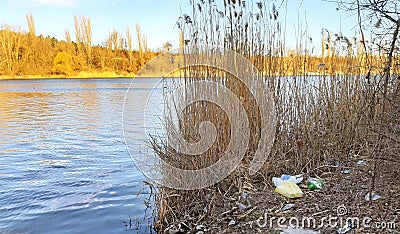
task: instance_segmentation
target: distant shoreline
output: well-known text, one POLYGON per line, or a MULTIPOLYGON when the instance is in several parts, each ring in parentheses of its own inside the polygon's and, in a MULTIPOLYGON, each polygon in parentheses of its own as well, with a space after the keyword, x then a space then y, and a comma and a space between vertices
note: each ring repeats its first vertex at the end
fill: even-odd
POLYGON ((0 81, 4 80, 36 80, 55 79, 63 80, 74 79, 83 79, 81 80, 88 79, 132 79, 136 77, 117 76, 115 77, 77 77, 73 76, 69 77, 56 77, 52 76, 40 77, 41 76, 35 77, 29 77, 23 76, 21 77, 0 77, 0 81))
POLYGON ((74 75, 50 75, 46 76, 42 75, 20 75, 22 76, 16 75, 0 75, 0 80, 28 80, 47 79, 88 79, 103 78, 107 79, 118 78, 133 78, 137 76, 133 73, 123 74, 118 74, 115 72, 105 71, 107 72, 96 72, 82 71, 74 75))

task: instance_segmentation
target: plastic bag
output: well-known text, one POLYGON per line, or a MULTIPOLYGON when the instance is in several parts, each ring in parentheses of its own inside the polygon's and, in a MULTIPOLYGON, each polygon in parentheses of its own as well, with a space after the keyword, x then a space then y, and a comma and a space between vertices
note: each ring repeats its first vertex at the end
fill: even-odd
POLYGON ((279 178, 277 177, 273 177, 272 180, 275 186, 277 186, 281 184, 281 183, 285 181, 289 182, 293 182, 297 184, 299 184, 303 179, 303 175, 298 175, 292 176, 288 174, 284 174, 279 178))
POLYGON ((275 192, 276 192, 288 198, 298 198, 303 196, 303 193, 300 188, 296 183, 288 181, 285 181, 276 187, 275 192))

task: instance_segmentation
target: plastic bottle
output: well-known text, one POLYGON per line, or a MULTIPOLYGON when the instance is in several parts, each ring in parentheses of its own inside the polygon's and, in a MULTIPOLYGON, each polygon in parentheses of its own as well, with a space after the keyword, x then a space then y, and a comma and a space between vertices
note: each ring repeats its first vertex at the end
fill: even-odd
POLYGON ((313 190, 321 189, 323 186, 323 182, 320 180, 316 178, 310 178, 306 181, 308 181, 308 189, 313 190))

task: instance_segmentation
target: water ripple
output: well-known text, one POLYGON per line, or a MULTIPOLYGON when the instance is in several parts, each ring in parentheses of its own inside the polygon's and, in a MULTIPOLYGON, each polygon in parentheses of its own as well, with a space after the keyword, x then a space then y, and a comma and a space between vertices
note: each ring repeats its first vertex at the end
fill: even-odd
MULTIPOLYGON (((123 221, 131 217, 143 217, 145 208, 143 201, 149 192, 142 182, 145 178, 138 171, 131 160, 123 141, 121 125, 121 113, 124 96, 130 80, 126 79, 105 80, 43 80, 21 81, 0 81, 0 233, 112 233, 125 231, 123 221)), ((142 82, 146 88, 146 82, 158 82, 150 79, 142 82)))

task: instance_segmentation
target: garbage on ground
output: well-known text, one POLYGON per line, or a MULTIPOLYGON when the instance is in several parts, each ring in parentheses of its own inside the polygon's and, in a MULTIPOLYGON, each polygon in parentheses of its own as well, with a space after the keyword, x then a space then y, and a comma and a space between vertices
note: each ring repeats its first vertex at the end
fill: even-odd
POLYGON ((336 161, 333 161, 331 165, 333 167, 339 167, 340 165, 340 163, 336 161))
POLYGON ((229 226, 235 225, 236 224, 235 220, 231 220, 228 225, 229 226))
POLYGON ((249 207, 243 204, 238 202, 239 203, 236 203, 238 207, 240 212, 242 212, 244 210, 248 208, 249 207))
POLYGON ((368 192, 365 197, 365 198, 366 201, 370 201, 370 193, 372 196, 371 195, 372 201, 374 201, 380 199, 381 197, 381 196, 377 194, 376 195, 373 191, 372 194, 369 192, 368 192))
POLYGON ((337 229, 337 233, 339 234, 343 234, 346 233, 352 229, 350 220, 349 220, 346 225, 341 228, 337 229))
POLYGON ((323 182, 320 180, 319 179, 310 177, 307 181, 308 183, 307 185, 308 189, 313 190, 321 189, 323 186, 323 182))
POLYGON ((303 179, 303 175, 298 175, 292 176, 288 174, 283 174, 280 178, 276 177, 273 177, 272 180, 275 186, 279 186, 282 183, 286 181, 287 182, 292 182, 296 184, 299 184, 303 179))
POLYGON ((175 234, 179 233, 179 231, 175 226, 171 226, 168 230, 168 234, 175 234))
POLYGON ((287 204, 280 210, 285 211, 286 211, 294 207, 296 205, 294 203, 291 203, 287 204))
POLYGON ((196 231, 199 231, 196 233, 203 232, 207 231, 207 230, 204 225, 197 225, 196 227, 196 231))
POLYGON ((352 172, 348 169, 347 169, 343 171, 343 174, 350 174, 352 172))
POLYGON ((300 188, 297 184, 303 181, 303 175, 297 175, 293 176, 288 174, 282 174, 280 178, 276 177, 273 177, 272 180, 275 186, 277 186, 275 190, 275 192, 276 192, 286 197, 291 198, 302 197, 303 193, 300 188))
POLYGON ((275 192, 276 192, 288 198, 298 198, 303 196, 303 193, 300 188, 296 183, 288 181, 284 181, 276 187, 275 192))
POLYGON ((168 233, 171 234, 187 233, 190 230, 189 225, 184 222, 181 222, 178 226, 177 228, 175 225, 170 226, 166 231, 168 230, 168 233))
POLYGON ((252 198, 248 193, 243 193, 241 197, 241 198, 245 200, 249 199, 253 199, 252 198))
POLYGON ((363 160, 359 160, 357 163, 357 165, 362 166, 368 164, 363 160))
POLYGON ((179 227, 177 229, 177 227, 173 225, 171 226, 166 230, 168 230, 168 234, 176 234, 185 233, 187 230, 186 231, 182 229, 179 227))
POLYGON ((243 193, 240 200, 244 201, 242 202, 244 203, 237 202, 236 204, 238 207, 240 212, 241 212, 248 208, 252 207, 251 203, 250 202, 251 196, 247 193, 243 193), (248 205, 245 205, 246 204, 248 205))

